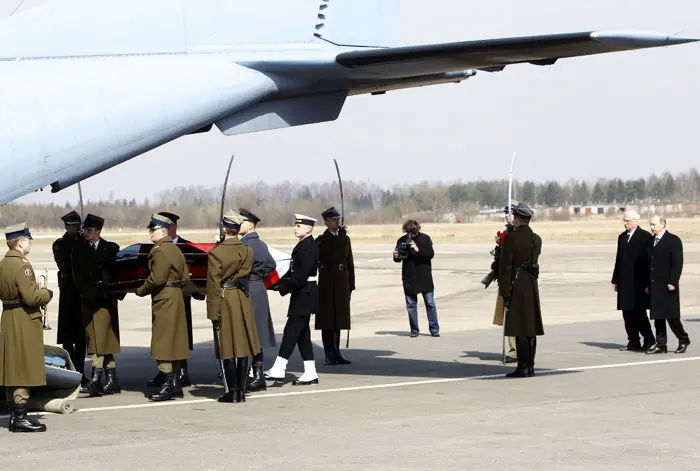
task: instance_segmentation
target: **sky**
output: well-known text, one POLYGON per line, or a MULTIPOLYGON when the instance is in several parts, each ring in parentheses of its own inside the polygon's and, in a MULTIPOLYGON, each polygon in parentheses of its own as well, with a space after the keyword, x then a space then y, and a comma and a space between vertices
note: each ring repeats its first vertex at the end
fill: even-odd
MULTIPOLYGON (((181 138, 81 182, 84 198, 91 200, 110 197, 142 200, 169 186, 219 186, 232 152, 236 155, 229 182, 264 181, 272 183, 288 180, 306 183, 332 181, 336 178, 333 158, 337 159, 344 180, 371 181, 383 186, 424 181, 447 181, 507 178, 511 157, 516 152, 515 179, 536 181, 578 179, 594 180, 600 177, 638 178, 666 171, 674 173, 699 165, 697 147, 699 91, 696 80, 700 72, 700 43, 679 46, 561 60, 551 67, 516 65, 494 74, 482 72, 464 82, 390 92, 384 95, 349 97, 339 118, 335 122, 228 137, 222 135, 215 127, 208 133, 181 138), (156 170, 160 177, 155 181, 149 180, 156 170)), ((700 37, 700 3, 696 0, 501 0, 494 2, 463 0, 403 0, 399 20, 402 44, 432 43, 603 29, 642 29, 700 37)), ((21 203, 74 203, 79 195, 76 185, 53 195, 48 188, 15 200, 21 203)), ((0 0, 0 16, 8 16, 21 0, 0 0)), ((18 12, 44 2, 37 0, 25 0, 18 12)))

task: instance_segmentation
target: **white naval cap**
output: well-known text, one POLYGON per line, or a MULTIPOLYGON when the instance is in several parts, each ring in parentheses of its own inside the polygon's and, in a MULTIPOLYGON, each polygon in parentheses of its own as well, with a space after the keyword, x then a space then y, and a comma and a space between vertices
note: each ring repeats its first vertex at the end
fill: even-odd
POLYGON ((314 226, 315 222, 317 222, 317 219, 301 214, 295 214, 295 224, 302 224, 312 226, 314 226))

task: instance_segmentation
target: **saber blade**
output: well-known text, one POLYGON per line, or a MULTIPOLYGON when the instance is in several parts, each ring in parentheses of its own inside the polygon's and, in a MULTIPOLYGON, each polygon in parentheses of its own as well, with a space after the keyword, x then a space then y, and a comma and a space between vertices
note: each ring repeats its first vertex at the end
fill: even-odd
POLYGON ((224 235, 224 231, 222 222, 223 218, 224 209, 226 193, 227 186, 230 172, 234 158, 234 154, 232 154, 229 161, 224 183, 222 193, 221 203, 220 210, 220 217, 219 221, 220 229, 220 236, 219 241, 223 243, 224 235))

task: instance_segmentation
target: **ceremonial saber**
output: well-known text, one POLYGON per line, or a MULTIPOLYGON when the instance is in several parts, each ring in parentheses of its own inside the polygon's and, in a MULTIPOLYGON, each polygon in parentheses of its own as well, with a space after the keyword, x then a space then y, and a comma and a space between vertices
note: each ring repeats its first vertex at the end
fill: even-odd
POLYGON ((84 209, 82 192, 81 185, 79 181, 77 184, 78 185, 79 197, 80 206, 81 216, 81 220, 84 221, 84 209))
MULTIPOLYGON (((344 225, 344 196, 341 176, 340 175, 339 167, 336 159, 334 159, 334 162, 337 174, 339 185, 341 200, 341 227, 345 226, 344 225)), ((346 344, 346 348, 349 348, 349 335, 350 329, 347 330, 346 344)))
MULTIPOLYGON (((511 204, 512 198, 512 190, 513 170, 515 161, 516 153, 514 152, 511 163, 509 175, 508 194, 507 209, 508 207, 509 224, 512 219, 512 208, 511 204)), ((505 366, 506 362, 506 353, 505 349, 506 337, 505 331, 506 327, 506 320, 508 309, 508 307, 504 301, 503 326, 502 349, 502 362, 505 366)))
MULTIPOLYGON (((224 183, 223 187, 220 211, 219 228, 220 226, 219 237, 219 243, 224 242, 223 216, 227 184, 235 154, 232 154, 229 161, 224 183)), ((218 351, 219 360, 225 392, 229 393, 229 386, 227 382, 220 339, 220 323, 213 325, 214 333, 216 344, 215 346, 218 351)))

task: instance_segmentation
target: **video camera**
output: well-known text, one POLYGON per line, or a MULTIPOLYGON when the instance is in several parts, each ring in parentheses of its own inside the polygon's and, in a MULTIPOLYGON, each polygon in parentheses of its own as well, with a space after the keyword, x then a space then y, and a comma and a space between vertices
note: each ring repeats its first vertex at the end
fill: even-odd
POLYGON ((408 232, 403 240, 400 241, 396 249, 398 253, 397 259, 407 259, 409 255, 409 251, 412 240, 412 236, 411 232, 408 232))

